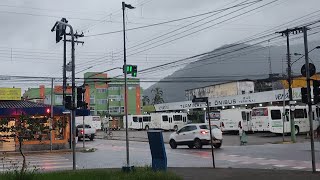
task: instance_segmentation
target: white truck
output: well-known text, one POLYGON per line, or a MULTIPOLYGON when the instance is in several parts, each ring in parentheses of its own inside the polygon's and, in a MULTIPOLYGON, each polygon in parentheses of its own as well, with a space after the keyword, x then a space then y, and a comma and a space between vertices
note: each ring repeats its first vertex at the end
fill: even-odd
POLYGON ((76 119, 75 123, 76 125, 77 126, 81 124, 83 124, 83 117, 84 119, 84 124, 85 124, 89 125, 93 127, 97 130, 101 130, 101 120, 100 116, 77 116, 76 119))
POLYGON ((76 126, 78 131, 78 136, 79 140, 83 138, 84 136, 84 138, 88 138, 92 141, 95 138, 96 130, 95 128, 87 124, 84 125, 84 129, 82 124, 80 124, 80 125, 76 126))

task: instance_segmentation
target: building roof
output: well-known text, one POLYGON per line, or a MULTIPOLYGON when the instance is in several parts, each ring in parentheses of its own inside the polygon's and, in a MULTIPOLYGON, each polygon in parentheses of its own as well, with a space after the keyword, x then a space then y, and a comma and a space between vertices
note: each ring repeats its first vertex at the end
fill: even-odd
POLYGON ((0 109, 5 108, 29 108, 46 107, 50 107, 49 105, 41 104, 42 103, 37 103, 29 101, 20 100, 14 101, 9 101, 1 100, 0 103, 0 109))

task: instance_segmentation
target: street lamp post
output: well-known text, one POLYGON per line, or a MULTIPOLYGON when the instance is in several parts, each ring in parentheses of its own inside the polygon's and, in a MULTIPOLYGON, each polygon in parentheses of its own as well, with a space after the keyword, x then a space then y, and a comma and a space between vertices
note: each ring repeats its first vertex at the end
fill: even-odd
POLYGON ((124 106, 126 122, 125 121, 126 125, 126 167, 123 167, 124 172, 125 171, 129 171, 131 170, 129 158, 129 147, 128 130, 128 107, 127 82, 127 76, 126 59, 126 43, 125 26, 125 8, 134 9, 134 7, 129 4, 125 4, 125 2, 122 2, 123 20, 123 34, 124 52, 124 71, 125 89, 125 99, 124 106))

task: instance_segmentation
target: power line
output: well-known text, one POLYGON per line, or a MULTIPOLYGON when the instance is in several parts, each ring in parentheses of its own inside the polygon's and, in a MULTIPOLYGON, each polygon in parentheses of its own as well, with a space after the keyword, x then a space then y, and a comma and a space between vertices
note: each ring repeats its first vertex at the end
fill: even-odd
MULTIPOLYGON (((205 15, 214 13, 219 12, 225 11, 236 7, 242 6, 248 4, 256 3, 261 1, 263 0, 257 0, 255 1, 243 4, 241 4, 237 5, 222 9, 218 10, 216 10, 208 12, 195 15, 182 18, 166 21, 162 22, 139 27, 131 28, 126 29, 126 31, 130 31, 140 29, 147 28, 160 25, 171 23, 188 19, 195 18, 200 16, 204 16, 205 15)), ((118 31, 114 31, 108 32, 95 34, 84 36, 87 37, 92 37, 96 36, 107 35, 116 33, 120 33, 123 31, 121 30, 116 30, 118 31)))
MULTIPOLYGON (((91 60, 89 62, 97 61, 98 60, 104 59, 108 56, 103 56, 103 57, 91 60)), ((244 5, 249 4, 248 6, 252 6, 250 4, 254 3, 253 2, 249 3, 242 3, 244 2, 241 3, 234 6, 238 6, 241 5, 246 4, 244 5)), ((149 42, 152 40, 147 40, 149 41, 146 41, 140 44, 144 44, 149 42)), ((101 62, 100 64, 99 63, 96 65, 100 65, 101 64, 105 62, 101 62)), ((215 11, 220 12, 224 12, 220 10, 221 11, 217 10, 215 11)), ((129 56, 137 54, 136 52, 135 54, 127 55, 129 56)), ((127 49, 131 49, 134 47, 130 47, 127 49)), ((175 32, 176 32, 176 31, 172 31, 168 33, 175 32)), ((224 8, 226 9, 230 9, 230 7, 228 8, 224 8)), ((155 37, 157 38, 153 38, 156 39, 160 37, 155 37)), ((159 36, 161 37, 164 35, 159 36)), ((174 40, 169 41, 171 42, 174 40)), ((140 50, 139 53, 141 52, 140 50)), ((254 2, 256 2, 255 0, 254 2)), ((259 2, 258 0, 257 2, 259 2)), ((180 27, 179 29, 181 29, 180 27)), ((161 45, 163 45, 162 43, 161 45)))

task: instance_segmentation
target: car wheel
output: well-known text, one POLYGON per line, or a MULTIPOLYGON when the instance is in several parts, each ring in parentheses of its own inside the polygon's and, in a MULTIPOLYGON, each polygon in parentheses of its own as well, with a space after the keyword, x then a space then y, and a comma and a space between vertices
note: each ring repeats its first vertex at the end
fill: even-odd
POLYGON ((212 145, 214 146, 214 147, 218 149, 219 148, 221 147, 222 143, 217 143, 212 145))
POLYGON ((91 135, 89 139, 92 141, 93 141, 94 137, 94 135, 91 135))
POLYGON ((149 130, 149 126, 147 124, 145 127, 145 130, 149 130))
POLYGON ((187 146, 191 149, 195 148, 194 147, 194 145, 191 145, 191 144, 187 146))
POLYGON ((195 148, 200 149, 202 148, 202 144, 200 138, 199 140, 198 138, 194 140, 194 144, 195 148))
POLYGON ((174 131, 177 131, 178 130, 178 126, 176 124, 174 127, 174 131))
POLYGON ((299 134, 299 127, 297 126, 295 126, 295 135, 299 134))
POLYGON ((178 148, 177 147, 176 141, 172 139, 171 139, 169 143, 171 148, 174 149, 178 148))

